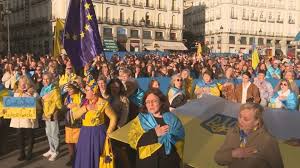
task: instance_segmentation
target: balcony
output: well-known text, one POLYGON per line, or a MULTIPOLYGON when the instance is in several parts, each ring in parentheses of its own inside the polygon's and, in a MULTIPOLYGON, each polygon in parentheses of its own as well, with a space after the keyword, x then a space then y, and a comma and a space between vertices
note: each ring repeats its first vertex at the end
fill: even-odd
POLYGON ((283 19, 282 18, 278 18, 277 21, 277 23, 283 23, 283 19))
POLYGON ((258 18, 254 16, 252 18, 251 16, 251 21, 258 21, 258 18))
POLYGON ((268 21, 270 23, 274 23, 275 21, 275 19, 273 18, 269 18, 268 21))
POLYGON ((170 29, 176 30, 180 30, 180 26, 175 24, 171 24, 170 27, 170 29))
POLYGON ((180 13, 180 11, 179 7, 173 7, 172 6, 171 11, 175 13, 180 13))
POLYGON ((231 19, 237 19, 239 18, 235 15, 233 15, 232 14, 231 19))
POLYGON ((288 23, 291 24, 295 24, 295 20, 293 19, 289 19, 288 23))
POLYGON ((158 5, 157 4, 157 9, 160 11, 167 11, 167 7, 166 6, 158 5))
POLYGON ((163 36, 157 36, 156 35, 155 40, 162 41, 164 40, 163 36))
POLYGON ((141 2, 137 3, 139 2, 133 2, 132 5, 133 7, 138 8, 143 8, 143 3, 141 2))
POLYGON ((120 6, 130 6, 129 2, 127 1, 129 0, 120 0, 119 3, 120 6))
POLYGON ((249 16, 244 16, 243 15, 242 20, 249 20, 249 16))
POLYGON ((262 17, 260 17, 259 20, 261 22, 266 22, 266 18, 262 17))
POLYGON ((167 28, 166 27, 165 23, 161 23, 157 22, 156 24, 157 28, 163 29, 167 28))
POLYGON ((270 3, 269 5, 268 3, 268 8, 275 8, 275 4, 274 3, 270 3))
POLYGON ((113 5, 117 4, 116 0, 104 0, 104 3, 107 4, 112 4, 113 5))
POLYGON ((145 4, 144 8, 146 9, 150 9, 154 10, 155 9, 153 4, 145 4))
POLYGON ((154 26, 154 22, 150 21, 146 21, 145 27, 153 28, 154 26))

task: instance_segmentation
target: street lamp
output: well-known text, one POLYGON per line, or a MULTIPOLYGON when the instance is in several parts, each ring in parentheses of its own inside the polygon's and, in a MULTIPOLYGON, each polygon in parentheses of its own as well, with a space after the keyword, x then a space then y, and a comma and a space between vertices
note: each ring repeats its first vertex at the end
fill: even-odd
POLYGON ((144 51, 143 50, 143 40, 144 36, 143 31, 145 25, 145 21, 143 17, 140 21, 141 29, 141 41, 140 39, 141 43, 140 48, 140 52, 144 51))

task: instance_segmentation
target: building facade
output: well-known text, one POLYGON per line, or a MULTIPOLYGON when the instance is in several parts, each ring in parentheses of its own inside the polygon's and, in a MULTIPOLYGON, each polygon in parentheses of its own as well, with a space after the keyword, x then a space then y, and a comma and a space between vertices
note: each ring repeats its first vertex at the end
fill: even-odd
POLYGON ((208 44, 213 53, 248 53, 254 43, 263 55, 271 52, 273 55, 278 51, 285 54, 291 42, 299 31, 300 25, 300 0, 195 0, 192 6, 186 9, 184 13, 185 26, 187 30, 199 35, 204 35, 206 43, 208 44))
MULTIPOLYGON (((99 25, 100 34, 104 42, 116 43, 121 50, 134 51, 159 49, 160 50, 184 47, 182 43, 183 7, 183 0, 172 0, 171 3, 166 0, 134 0, 130 1, 126 0, 93 0, 93 2, 99 25)), ((68 6, 70 0, 9 0, 9 9, 13 12, 9 17, 11 24, 11 46, 12 53, 17 52, 36 52, 42 54, 50 53, 52 51, 54 30, 56 18, 65 19, 67 14, 68 6)))
POLYGON ((5 50, 6 45, 6 41, 4 41, 5 39, 4 35, 6 31, 5 32, 4 25, 4 12, 5 6, 4 1, 0 1, 0 12, 1 10, 0 15, 0 55, 5 53, 6 49, 5 50))

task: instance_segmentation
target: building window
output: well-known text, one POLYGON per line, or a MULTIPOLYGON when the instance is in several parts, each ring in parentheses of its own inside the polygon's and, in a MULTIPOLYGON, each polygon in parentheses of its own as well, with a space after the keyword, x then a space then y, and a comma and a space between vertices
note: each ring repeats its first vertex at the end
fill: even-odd
POLYGON ((229 36, 229 44, 235 44, 235 36, 229 36))
POLYGON ((231 18, 234 18, 234 7, 232 7, 231 10, 231 18))
POLYGON ((240 42, 242 45, 246 45, 247 43, 247 38, 245 37, 241 37, 240 42))
POLYGON ((264 38, 258 38, 258 45, 264 45, 264 38))
POLYGON ((158 40, 163 40, 163 32, 155 32, 155 39, 158 40))
POLYGON ((162 20, 161 16, 162 16, 160 12, 158 15, 158 24, 159 26, 162 22, 162 20))
POLYGON ((108 38, 112 38, 113 37, 112 32, 112 28, 104 28, 103 30, 103 34, 104 38, 107 37, 108 38))
POLYGON ((214 44, 214 37, 211 37, 211 44, 214 44))
POLYGON ((124 21, 125 16, 124 15, 124 10, 122 8, 120 11, 120 23, 123 23, 124 21))
POLYGON ((131 32, 131 38, 139 38, 138 31, 139 30, 131 30, 130 34, 131 32))
POLYGON ((249 45, 253 45, 255 42, 255 37, 250 37, 249 40, 249 45))
POLYGON ((172 0, 172 4, 171 9, 174 10, 175 10, 175 8, 176 0, 172 0))
POLYGON ((110 7, 106 8, 106 16, 105 21, 109 21, 111 17, 110 14, 110 8, 108 8, 110 7))
POLYGON ((221 36, 218 36, 217 43, 220 44, 222 43, 222 39, 221 36))
POLYGON ((146 39, 151 39, 151 31, 144 31, 143 34, 143 38, 146 39))
POLYGON ((247 17, 246 16, 246 9, 243 9, 243 18, 247 17))
POLYGON ((137 21, 136 18, 136 11, 134 11, 133 14, 132 22, 135 23, 137 21))
POLYGON ((149 13, 146 13, 145 17, 146 25, 150 25, 150 17, 149 13))
POLYGON ((170 40, 176 40, 176 33, 170 33, 170 40))
POLYGON ((267 39, 266 44, 271 44, 272 42, 272 40, 271 39, 267 39))

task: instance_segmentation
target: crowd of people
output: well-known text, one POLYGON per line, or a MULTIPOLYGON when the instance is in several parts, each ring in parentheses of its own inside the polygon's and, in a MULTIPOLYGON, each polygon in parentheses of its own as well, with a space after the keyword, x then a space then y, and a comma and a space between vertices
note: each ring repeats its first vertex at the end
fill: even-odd
POLYGON ((192 53, 174 53, 163 57, 153 54, 141 56, 128 55, 123 58, 115 55, 108 61, 104 55, 96 56, 94 60, 87 64, 82 68, 74 67, 68 56, 64 55, 57 57, 44 56, 36 57, 30 54, 22 55, 14 55, 1 59, 0 66, 0 72, 2 79, 1 96, 28 97, 37 97, 37 119, 27 119, 11 118, 9 126, 17 129, 18 142, 20 154, 18 160, 31 160, 34 141, 34 131, 44 120, 46 133, 49 144, 49 151, 42 155, 50 161, 55 161, 59 153, 60 138, 59 133, 59 121, 65 121, 65 139, 71 159, 65 164, 75 167, 97 167, 101 154, 106 143, 111 142, 114 153, 117 159, 116 165, 123 168, 132 167, 136 162, 137 167, 177 167, 182 157, 178 145, 184 138, 184 129, 179 119, 171 112, 178 107, 183 105, 190 100, 201 98, 203 94, 218 96, 237 103, 258 103, 265 107, 278 108, 283 108, 291 111, 299 109, 298 99, 299 93, 299 88, 295 80, 300 79, 300 60, 296 58, 287 59, 261 58, 257 69, 252 69, 251 60, 242 56, 222 57, 213 58, 208 56, 198 57, 192 53), (132 129, 129 133, 130 146, 107 140, 107 135, 129 122, 133 121, 132 129), (155 77, 171 77, 168 91, 165 96, 160 90, 160 82, 155 77), (152 78, 147 91, 139 87, 136 78, 152 78), (274 88, 267 79, 275 79, 279 81, 274 88), (25 152, 25 135, 29 140, 29 147, 25 152), (136 150, 138 154, 131 154, 136 150))

